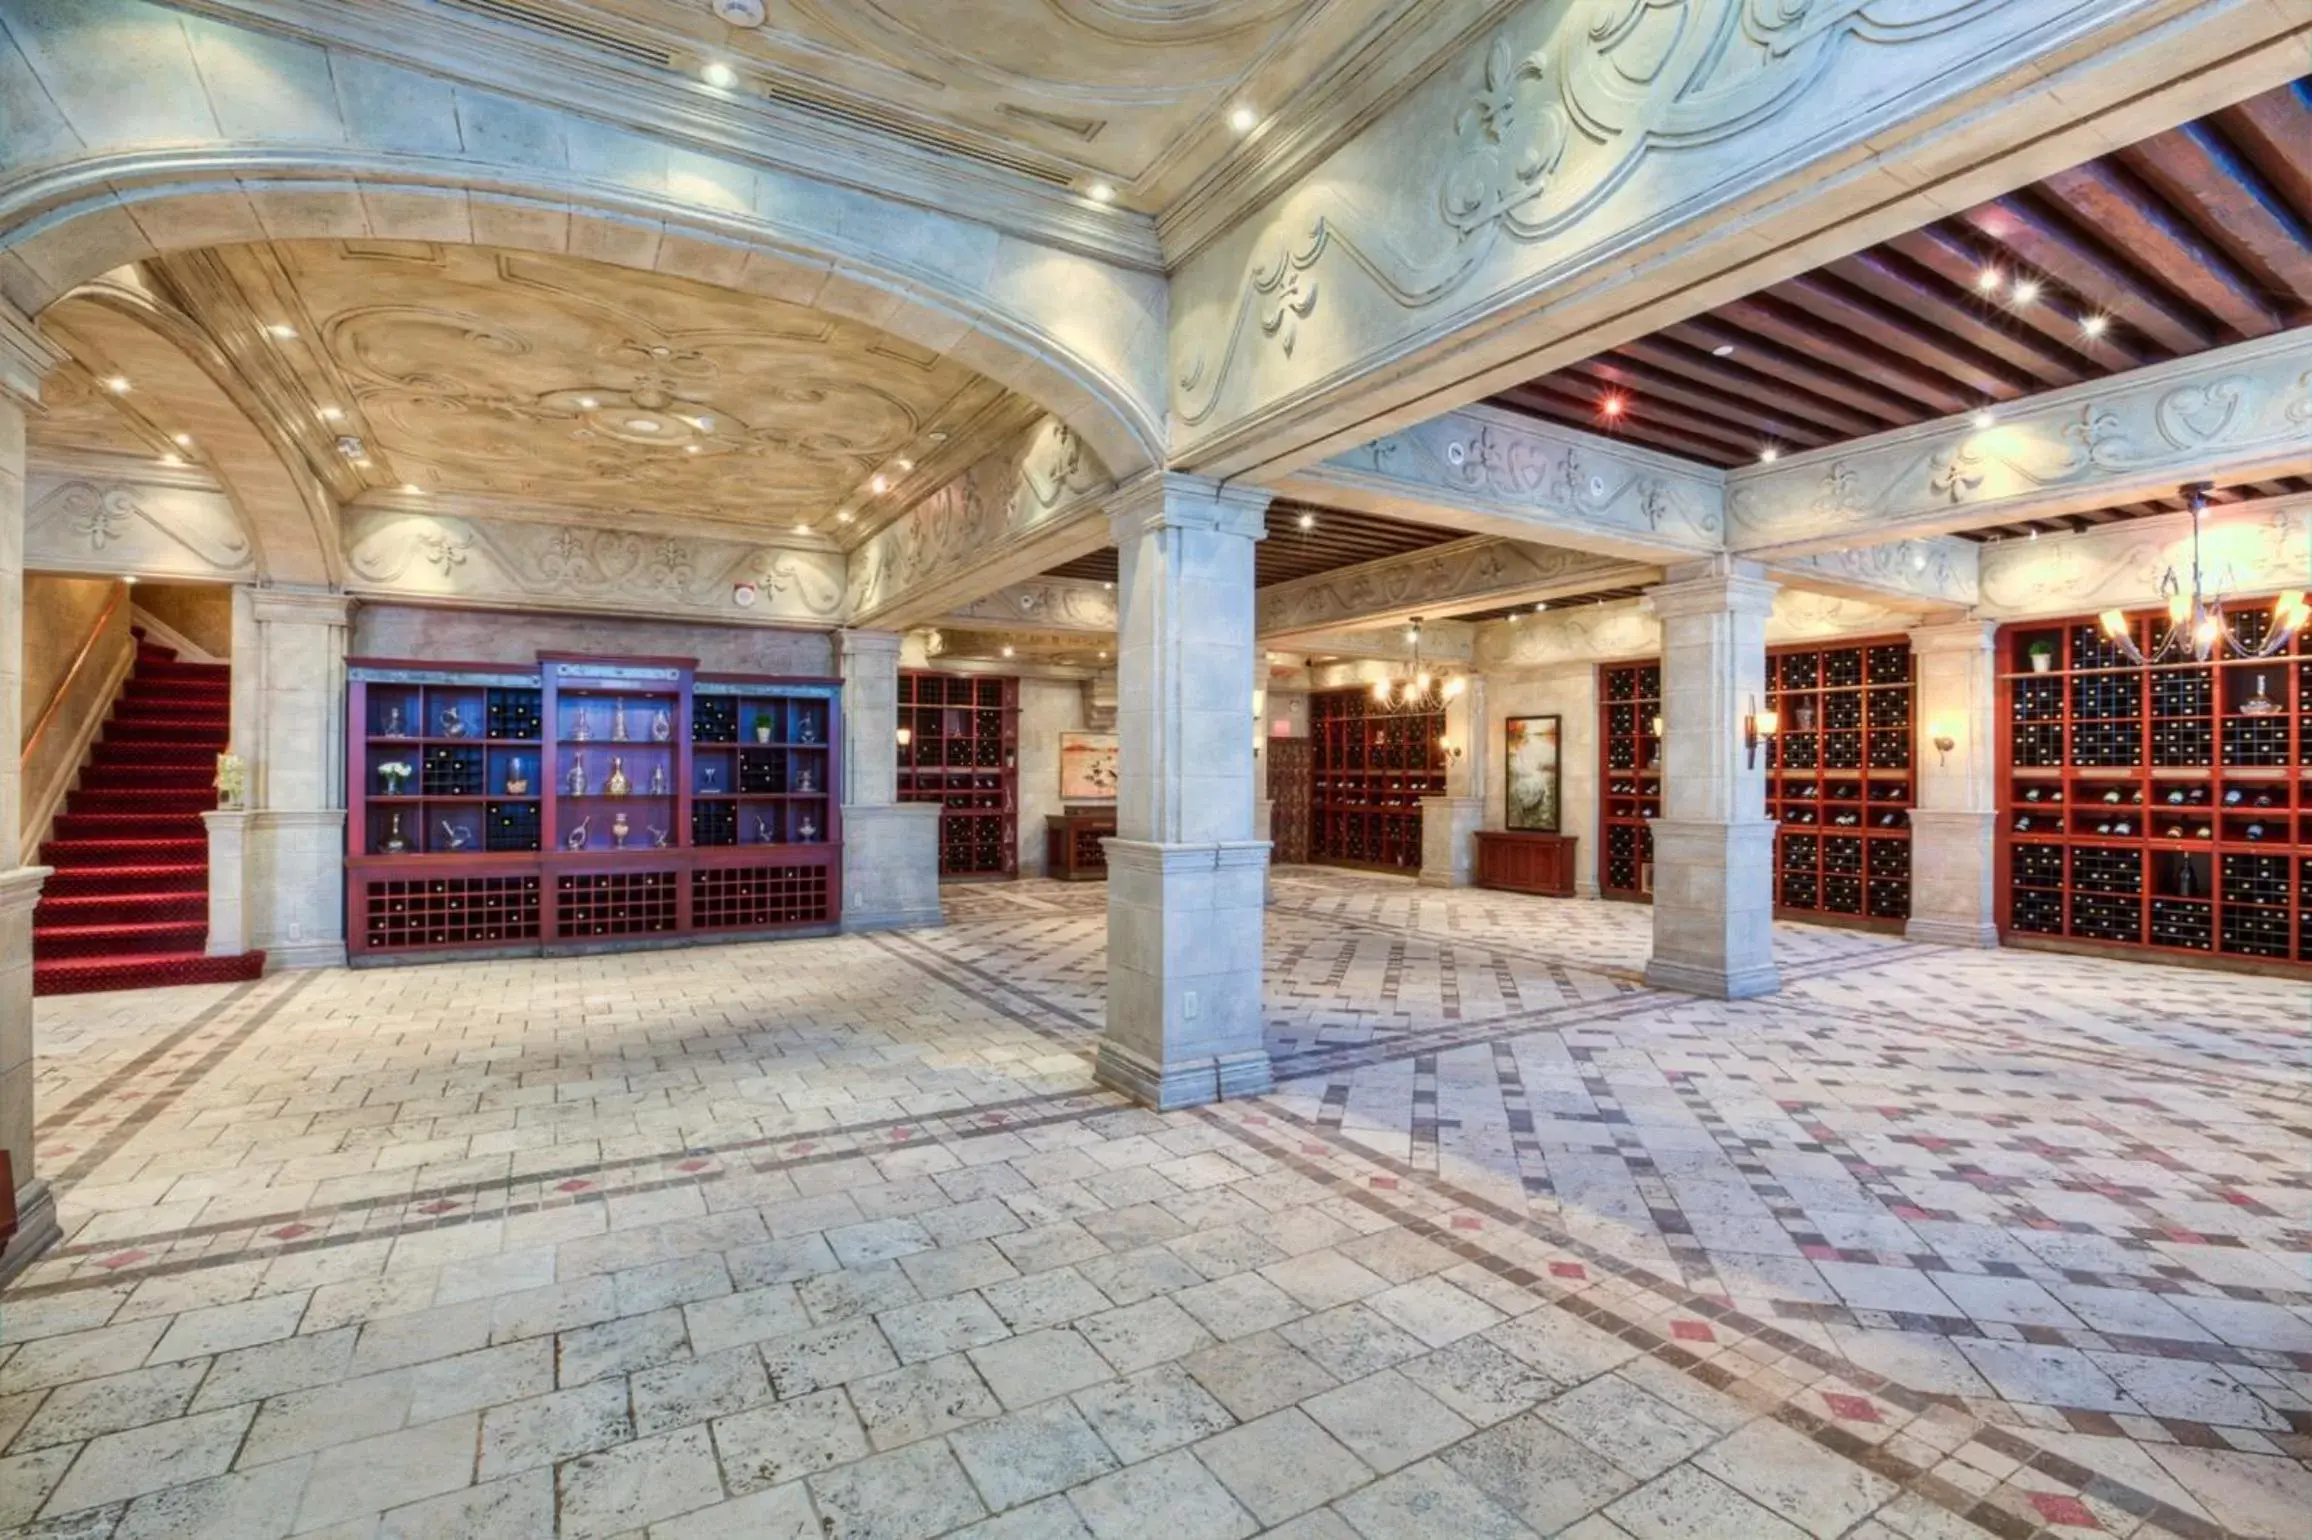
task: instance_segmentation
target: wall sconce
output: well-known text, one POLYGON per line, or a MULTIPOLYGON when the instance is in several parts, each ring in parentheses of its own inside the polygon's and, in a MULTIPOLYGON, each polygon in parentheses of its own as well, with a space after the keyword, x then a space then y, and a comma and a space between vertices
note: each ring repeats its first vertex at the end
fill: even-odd
POLYGON ((1949 753, 1955 748, 1955 735, 1948 726, 1939 725, 1934 728, 1930 741, 1938 752, 1939 763, 1947 766, 1949 753))
POLYGON ((902 748, 910 746, 912 742, 912 732, 909 727, 902 725, 897 728, 896 733, 897 745, 902 748))
POLYGON ((1754 695, 1751 700, 1751 708, 1744 718, 1744 740, 1747 757, 1747 768, 1757 768, 1757 753, 1761 742, 1772 739, 1779 731, 1779 711, 1770 709, 1759 711, 1754 695))
POLYGON ((1437 741, 1439 750, 1448 760, 1458 762, 1463 756, 1464 748, 1449 737, 1441 736, 1437 741))
POLYGON ((1664 715, 1657 713, 1651 717, 1650 725, 1653 738, 1659 739, 1665 736, 1666 728, 1666 719, 1664 715))

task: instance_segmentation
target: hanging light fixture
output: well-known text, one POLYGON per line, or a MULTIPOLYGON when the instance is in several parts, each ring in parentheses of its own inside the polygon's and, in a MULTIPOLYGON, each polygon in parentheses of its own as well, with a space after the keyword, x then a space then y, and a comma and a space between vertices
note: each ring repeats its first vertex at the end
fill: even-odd
POLYGON ((1377 704, 1409 706, 1429 700, 1450 701, 1463 693, 1467 681, 1457 674, 1445 676, 1441 684, 1421 658, 1422 617, 1414 616, 1404 630, 1404 639, 1412 653, 1408 669, 1401 675, 1392 670, 1373 683, 1372 692, 1377 704))
POLYGON ((2201 562, 2199 535, 2212 483, 2195 481, 2180 488, 2192 515, 2192 549, 2189 591, 2171 564, 2159 584, 2168 614, 2167 627, 2148 653, 2136 643, 2123 610, 2113 608, 2098 616, 2104 634, 2131 663, 2140 666, 2186 657, 2205 663, 2221 651, 2241 659, 2265 659, 2285 649, 2312 616, 2303 591, 2283 594, 2274 601, 2270 625, 2257 643, 2245 641, 2224 612, 2229 596, 2221 590, 2209 592, 2201 562))

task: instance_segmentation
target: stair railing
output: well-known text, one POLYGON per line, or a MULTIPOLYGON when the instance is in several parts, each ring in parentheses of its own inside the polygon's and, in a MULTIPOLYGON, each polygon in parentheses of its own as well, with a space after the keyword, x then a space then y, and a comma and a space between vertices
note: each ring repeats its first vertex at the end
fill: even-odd
MULTIPOLYGON (((120 614, 130 592, 126 584, 116 584, 68 668, 49 696, 25 738, 20 755, 20 772, 25 772, 23 846, 27 852, 35 851, 77 776, 78 768, 130 670, 120 666, 100 696, 90 702, 90 709, 76 744, 45 787, 33 787, 28 773, 46 735, 59 719, 76 686, 96 658, 116 616, 120 614)), ((123 652, 123 664, 133 664, 135 649, 132 642, 123 652)))

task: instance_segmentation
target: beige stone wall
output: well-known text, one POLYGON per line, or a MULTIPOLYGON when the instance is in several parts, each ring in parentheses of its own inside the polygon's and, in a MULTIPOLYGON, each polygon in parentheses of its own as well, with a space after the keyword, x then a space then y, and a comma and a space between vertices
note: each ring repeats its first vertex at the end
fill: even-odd
POLYGON ((1601 801, 1595 664, 1584 662, 1486 676, 1487 730, 1480 752, 1487 755, 1484 828, 1499 829, 1504 825, 1505 767, 1503 758, 1507 717, 1557 714, 1561 716, 1561 833, 1576 837, 1576 890, 1586 896, 1595 896, 1600 840, 1598 818, 1601 801))
POLYGON ((1018 787, 1019 799, 1019 871, 1022 876, 1041 876, 1047 871, 1046 818, 1063 810, 1059 790, 1059 734, 1084 728, 1083 686, 1079 680, 1021 679, 1020 702, 1018 787))
POLYGON ((696 658, 701 671, 833 678, 838 672, 832 633, 610 617, 452 609, 365 602, 354 613, 350 652, 356 658, 412 659, 530 665, 541 650, 696 658))
POLYGON ((120 587, 116 581, 27 574, 24 580, 22 715, 20 733, 29 736, 42 710, 67 673, 109 598, 120 587))
POLYGON ((230 659, 232 651, 232 608, 230 587, 220 585, 168 584, 140 584, 134 596, 136 606, 174 630, 215 659, 230 659))

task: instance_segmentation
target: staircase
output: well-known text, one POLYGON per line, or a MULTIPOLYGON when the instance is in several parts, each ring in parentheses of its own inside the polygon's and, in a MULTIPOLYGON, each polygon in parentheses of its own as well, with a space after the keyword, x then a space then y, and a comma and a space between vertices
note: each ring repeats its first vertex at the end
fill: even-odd
POLYGON ((226 747, 229 728, 229 668, 181 662, 173 650, 146 644, 140 635, 133 669, 41 852, 40 863, 52 867, 33 917, 34 994, 45 995, 244 980, 262 973, 264 953, 207 957, 207 838, 199 813, 214 806, 214 757, 226 747))

